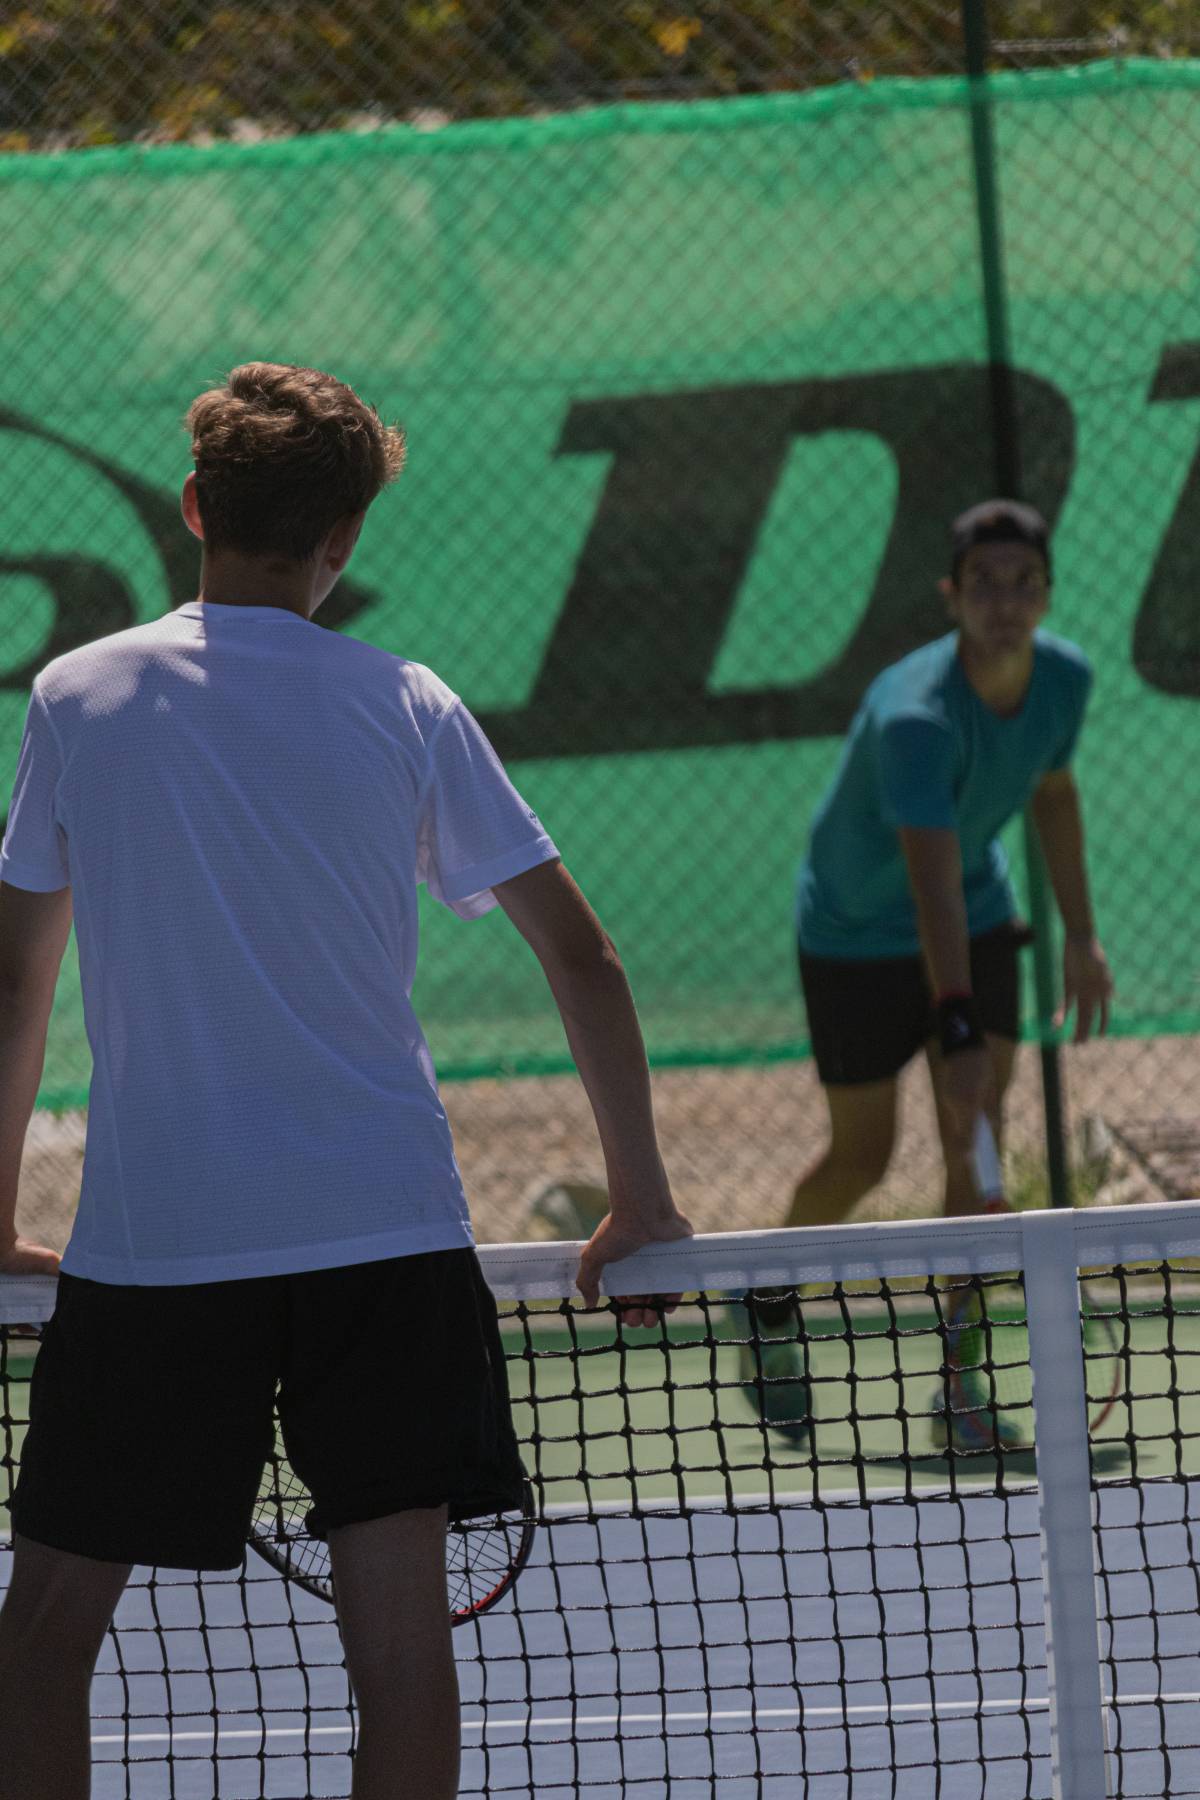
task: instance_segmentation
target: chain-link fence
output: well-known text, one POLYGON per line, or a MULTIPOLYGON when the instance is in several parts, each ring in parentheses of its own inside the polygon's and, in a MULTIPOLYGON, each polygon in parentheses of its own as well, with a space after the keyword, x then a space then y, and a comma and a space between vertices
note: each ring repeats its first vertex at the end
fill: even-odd
MULTIPOLYGON (((824 1129, 794 978, 790 896, 808 822, 861 691, 880 667, 944 628, 937 593, 949 517, 998 486, 995 311, 1005 318, 1022 488, 1056 524, 1054 627, 1085 646, 1098 676, 1079 764, 1099 919, 1120 987, 1112 1040, 1064 1055, 1077 1195, 1153 1193, 1198 1182, 1200 1005, 1190 934, 1200 862, 1187 744, 1200 683, 1191 545, 1200 524, 1197 215, 1200 64, 1174 7, 992 6, 988 82, 969 81, 959 7, 757 4, 498 5, 147 8, 63 1, 0 22, 0 187, 6 356, 0 381, 0 771, 12 772, 30 679, 54 654, 191 598, 198 562, 176 511, 188 450, 178 421, 194 392, 252 356, 328 366, 409 430, 410 470, 381 502, 321 621, 434 666, 480 715, 623 951, 647 1030, 668 1163, 697 1225, 771 1225, 824 1129), (1003 281, 980 252, 980 108, 994 145, 1003 281)), ((599 1178, 598 1146, 539 972, 500 918, 467 928, 429 908, 416 1001, 440 1065, 481 1236, 523 1236, 535 1189, 599 1178)), ((23 1219, 59 1229, 74 1197, 89 1062, 72 957, 57 999, 42 1099, 26 1158, 23 1219)), ((895 1169, 866 1211, 937 1210, 933 1124, 918 1071, 895 1169)), ((1044 1122, 1036 1056, 1025 1051, 1013 1099, 1010 1174, 1019 1198, 1044 1198, 1044 1122)))

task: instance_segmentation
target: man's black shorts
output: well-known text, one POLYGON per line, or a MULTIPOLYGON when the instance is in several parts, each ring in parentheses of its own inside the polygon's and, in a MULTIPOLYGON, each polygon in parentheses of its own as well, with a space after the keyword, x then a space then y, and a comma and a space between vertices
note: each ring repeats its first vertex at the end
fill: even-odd
POLYGON ((520 1506, 522 1471, 511 1419, 496 1308, 472 1249, 456 1249, 304 1273, 179 1286, 116 1286, 64 1275, 35 1363, 27 1434, 12 1511, 13 1530, 46 1545, 103 1560, 188 1569, 221 1569, 239 1566, 265 1460, 273 1445, 272 1408, 276 1398, 288 1457, 312 1495, 318 1531, 445 1503, 454 1519, 520 1506))
MULTIPOLYGON (((800 950, 799 965, 813 1053, 821 1083, 826 1086, 863 1084, 893 1078, 936 1034, 936 1015, 924 965, 921 957, 845 960, 811 956, 800 950)), ((1011 921, 971 939, 970 949, 972 988, 986 1033, 1016 1041, 1020 1035, 1019 949, 1030 940, 1028 931, 1011 921)))

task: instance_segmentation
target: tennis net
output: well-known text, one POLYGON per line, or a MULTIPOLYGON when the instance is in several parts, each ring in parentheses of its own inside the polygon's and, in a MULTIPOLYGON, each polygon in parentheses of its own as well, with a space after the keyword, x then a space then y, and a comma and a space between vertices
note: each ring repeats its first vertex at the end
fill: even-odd
MULTIPOLYGON (((576 1251, 558 1243, 484 1248, 483 1266, 500 1305, 514 1407, 539 1518, 530 1560, 510 1594, 455 1632, 463 1696, 463 1796, 661 1800, 935 1800, 1086 1800, 1200 1796, 1200 1203, 1103 1211, 700 1238, 640 1255, 612 1275, 614 1292, 685 1292, 685 1302, 658 1328, 632 1328, 571 1298, 576 1251)), ((228 1577, 139 1570, 118 1612, 94 1685, 94 1800, 316 1800, 349 1794, 354 1722, 331 1608, 252 1555, 228 1577)), ((0 1508, 16 1469, 39 1328, 53 1306, 52 1282, 0 1282, 0 1508)), ((0 1587, 10 1557, 0 1534, 0 1587)))

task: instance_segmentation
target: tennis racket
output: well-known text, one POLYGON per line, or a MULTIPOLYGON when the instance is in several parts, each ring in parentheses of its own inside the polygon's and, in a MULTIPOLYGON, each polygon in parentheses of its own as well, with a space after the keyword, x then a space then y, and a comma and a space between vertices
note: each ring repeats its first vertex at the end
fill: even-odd
MULTIPOLYGON (((963 1447, 1028 1449, 1028 1428, 1032 1418, 1032 1388, 1027 1327, 1022 1310, 996 1308, 986 1313, 980 1288, 965 1280, 952 1287, 946 1309, 947 1339, 946 1377, 953 1433, 963 1447)), ((1095 1434, 1112 1412, 1121 1385, 1121 1367, 1117 1335, 1111 1316, 1093 1305, 1085 1294, 1081 1296, 1082 1327, 1089 1414, 1089 1433, 1095 1434)), ((998 1152, 988 1120, 981 1115, 977 1123, 972 1154, 975 1184, 982 1212, 1009 1211, 998 1152)))
MULTIPOLYGON (((451 1625, 455 1627, 490 1610, 513 1587, 529 1558, 537 1525, 532 1487, 525 1478, 521 1510, 451 1523, 447 1532, 446 1571, 451 1625)), ((327 1542, 313 1535, 309 1527, 312 1502, 307 1490, 278 1448, 266 1464, 247 1543, 271 1566, 308 1593, 332 1604, 334 1587, 327 1542)))

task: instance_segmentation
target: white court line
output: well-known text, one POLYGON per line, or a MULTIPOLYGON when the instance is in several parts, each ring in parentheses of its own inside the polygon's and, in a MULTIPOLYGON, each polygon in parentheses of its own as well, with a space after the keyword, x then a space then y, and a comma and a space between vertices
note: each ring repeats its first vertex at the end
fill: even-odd
MULTIPOLYGON (((651 1725, 745 1723, 753 1725, 768 1720, 876 1719, 886 1721, 912 1716, 939 1717, 956 1713, 965 1716, 1004 1711, 1013 1714, 1046 1711, 1048 1699, 1031 1697, 833 1707, 792 1706, 772 1708, 633 1713, 621 1710, 606 1714, 527 1715, 493 1720, 465 1720, 461 1728, 464 1734, 551 1729, 651 1725)), ((217 1743, 352 1736, 348 1725, 223 1730, 216 1726, 217 1743)), ((213 1741, 214 1729, 154 1733, 116 1733, 91 1736, 92 1746, 167 1744, 213 1741)), ((1121 1695, 1115 1706, 1200 1704, 1200 1693, 1121 1695)), ((1105 1700, 1105 1711, 1115 1710, 1113 1701, 1105 1700)))
MULTIPOLYGON (((539 1515, 539 1523, 554 1524, 564 1521, 586 1525, 596 1516, 621 1514, 636 1522, 639 1517, 661 1512, 675 1513, 682 1519, 699 1512, 762 1513, 820 1510, 825 1507, 870 1509, 874 1504, 911 1498, 923 1505, 984 1498, 1002 1502, 1006 1499, 1037 1495, 1037 1479, 1007 1481, 1004 1493, 999 1495, 982 1472, 977 1479, 983 1493, 974 1492, 969 1478, 959 1480, 958 1487, 867 1487, 865 1499, 858 1487, 832 1488, 819 1483, 815 1498, 811 1488, 789 1494, 782 1479, 789 1472, 786 1466, 780 1470, 781 1480, 775 1492, 734 1493, 731 1499, 723 1493, 685 1496, 682 1506, 677 1496, 648 1497, 635 1503, 629 1498, 610 1500, 559 1501, 548 1504, 539 1515)), ((879 1545, 880 1549, 911 1546, 879 1545)))

